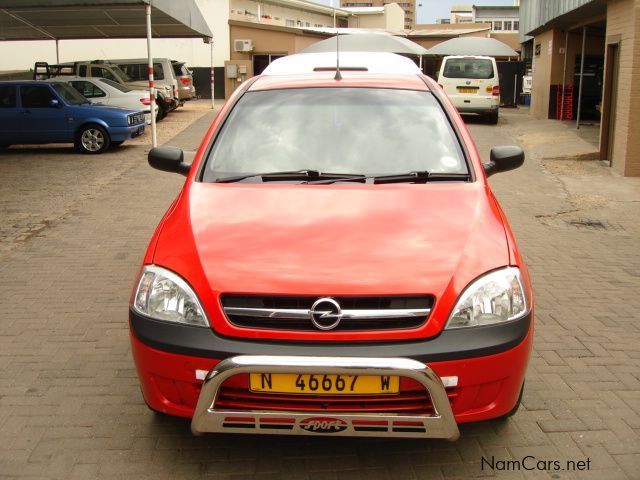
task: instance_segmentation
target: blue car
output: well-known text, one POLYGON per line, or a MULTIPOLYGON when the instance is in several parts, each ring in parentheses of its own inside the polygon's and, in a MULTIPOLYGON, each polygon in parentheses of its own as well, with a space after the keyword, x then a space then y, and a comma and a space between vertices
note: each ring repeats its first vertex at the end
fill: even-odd
POLYGON ((96 154, 104 152, 111 146, 116 146, 131 138, 141 135, 145 128, 144 112, 115 107, 99 106, 90 103, 87 99, 66 83, 33 81, 16 81, 14 82, 0 82, 0 148, 5 148, 12 144, 73 143, 81 153, 96 154))

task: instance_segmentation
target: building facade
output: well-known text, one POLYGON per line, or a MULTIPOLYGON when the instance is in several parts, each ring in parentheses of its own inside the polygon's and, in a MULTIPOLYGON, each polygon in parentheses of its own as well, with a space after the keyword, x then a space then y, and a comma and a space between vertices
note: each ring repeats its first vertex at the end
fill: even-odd
POLYGON ((477 23, 486 23, 491 25, 491 33, 517 33, 519 30, 519 6, 478 6, 474 5, 472 8, 472 22, 477 23))
POLYGON ((520 38, 523 43, 523 57, 530 63, 532 72, 531 114, 540 118, 574 120, 578 126, 581 119, 600 123, 600 158, 606 161, 618 172, 626 176, 640 176, 640 136, 635 135, 634 127, 640 120, 640 91, 634 87, 640 80, 640 56, 637 49, 640 44, 640 0, 521 0, 520 38))
POLYGON ((403 9, 404 13, 404 29, 409 30, 413 29, 416 22, 416 0, 399 0, 395 1, 387 0, 340 0, 340 7, 348 8, 351 7, 379 7, 395 3, 403 9))
POLYGON ((450 10, 450 17, 449 22, 450 24, 471 23, 473 22, 473 4, 453 4, 450 10))

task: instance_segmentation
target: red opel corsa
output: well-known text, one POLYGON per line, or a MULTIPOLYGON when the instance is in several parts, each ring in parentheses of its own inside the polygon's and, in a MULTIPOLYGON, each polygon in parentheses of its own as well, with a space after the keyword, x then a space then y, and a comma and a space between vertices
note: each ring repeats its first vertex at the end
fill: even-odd
POLYGON ((533 335, 533 302, 529 276, 505 217, 487 182, 487 175, 521 166, 525 156, 518 146, 494 147, 490 162, 483 164, 463 121, 441 89, 407 60, 390 54, 340 56, 343 68, 336 72, 336 61, 321 55, 294 55, 241 85, 217 115, 190 166, 184 163, 182 151, 167 146, 151 150, 148 162, 156 168, 186 175, 184 187, 159 224, 147 250, 131 299, 130 320, 132 349, 145 401, 152 410, 189 418, 195 435, 207 432, 402 437, 459 438, 458 424, 512 415, 520 404, 533 335))

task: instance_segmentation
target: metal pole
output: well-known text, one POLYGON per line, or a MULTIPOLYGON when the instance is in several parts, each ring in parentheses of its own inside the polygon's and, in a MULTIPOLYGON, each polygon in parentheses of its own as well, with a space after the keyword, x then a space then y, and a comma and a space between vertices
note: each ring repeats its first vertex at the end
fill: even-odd
POLYGON ((583 34, 582 47, 581 60, 580 75, 579 90, 577 108, 577 113, 576 128, 579 129, 580 127, 581 103, 583 88, 584 65, 585 57, 586 32, 586 25, 583 28, 583 34))
POLYGON ((423 55, 419 56, 419 67, 422 73, 424 73, 423 70, 423 56, 421 56, 423 55))
POLYGON ((150 98, 151 125, 152 143, 153 148, 157 147, 157 133, 156 126, 155 103, 155 91, 153 69, 153 61, 151 45, 152 32, 151 27, 151 4, 145 4, 146 20, 147 45, 148 59, 149 98, 150 98))
POLYGON ((560 120, 564 120, 564 106, 565 100, 566 78, 566 70, 567 66, 568 48, 569 32, 567 29, 565 37, 565 43, 564 62, 563 69, 562 92, 561 99, 560 116, 560 120))
POLYGON ((56 53, 56 63, 58 64, 60 63, 59 52, 59 41, 56 37, 55 41, 56 53))
POLYGON ((517 107, 518 103, 517 102, 517 94, 518 76, 517 72, 514 76, 514 107, 517 107))
POLYGON ((211 88, 211 108, 214 109, 215 107, 215 98, 214 91, 215 93, 214 82, 214 42, 212 37, 210 40, 211 68, 210 70, 211 88))

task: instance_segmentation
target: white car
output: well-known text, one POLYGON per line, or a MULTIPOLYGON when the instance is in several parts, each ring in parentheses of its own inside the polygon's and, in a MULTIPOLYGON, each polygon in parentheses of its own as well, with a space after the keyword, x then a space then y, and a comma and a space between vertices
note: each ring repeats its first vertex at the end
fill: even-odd
POLYGON ((490 122, 494 124, 498 122, 500 99, 500 87, 497 66, 494 58, 479 56, 449 56, 444 58, 439 72, 438 81, 459 112, 464 113, 473 113, 487 116, 490 122))
MULTIPOLYGON (((60 76, 49 79, 51 81, 68 83, 76 90, 94 104, 101 104, 120 107, 138 111, 142 110, 145 114, 145 118, 147 125, 151 123, 149 91, 143 90, 134 90, 124 85, 105 78, 87 77, 77 77, 60 76)), ((154 110, 157 114, 158 105, 154 105, 154 110)))

